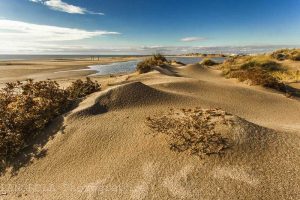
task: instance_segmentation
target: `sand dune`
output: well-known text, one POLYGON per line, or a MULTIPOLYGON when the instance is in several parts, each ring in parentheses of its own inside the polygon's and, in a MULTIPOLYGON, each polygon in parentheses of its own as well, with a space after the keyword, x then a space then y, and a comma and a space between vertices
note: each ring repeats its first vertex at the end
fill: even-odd
POLYGON ((126 84, 109 87, 107 90, 93 94, 85 100, 65 118, 64 123, 65 128, 56 134, 54 138, 45 145, 46 156, 35 160, 27 166, 20 169, 17 175, 10 177, 9 173, 0 178, 2 184, 16 184, 23 187, 16 192, 4 188, 5 198, 42 199, 300 199, 300 151, 299 147, 300 137, 300 105, 299 100, 286 98, 282 94, 256 87, 252 87, 223 78, 218 71, 197 65, 177 66, 172 69, 178 76, 157 72, 141 75, 132 75, 126 84), (236 123, 229 133, 234 143, 222 156, 214 155, 202 158, 191 155, 187 152, 175 152, 170 149, 167 135, 153 133, 145 122, 148 116, 162 116, 171 109, 191 108, 200 107, 205 109, 214 108, 219 108, 231 114, 236 123), (41 184, 33 186, 29 189, 29 184, 41 184))

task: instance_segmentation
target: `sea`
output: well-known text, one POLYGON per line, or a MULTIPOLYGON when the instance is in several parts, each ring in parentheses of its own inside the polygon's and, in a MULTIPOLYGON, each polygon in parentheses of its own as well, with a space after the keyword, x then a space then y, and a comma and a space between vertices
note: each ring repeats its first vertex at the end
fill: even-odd
MULTIPOLYGON (((143 59, 138 59, 138 60, 123 62, 118 62, 109 64, 101 65, 97 65, 87 66, 90 68, 86 69, 82 69, 85 70, 90 70, 96 72, 91 75, 91 76, 100 75, 115 74, 132 72, 135 71, 137 64, 143 59)), ((172 60, 186 64, 192 64, 196 63, 201 62, 202 58, 198 57, 167 57, 168 60, 172 60)), ((223 62, 225 58, 219 57, 221 58, 213 58, 211 59, 217 62, 223 62)))

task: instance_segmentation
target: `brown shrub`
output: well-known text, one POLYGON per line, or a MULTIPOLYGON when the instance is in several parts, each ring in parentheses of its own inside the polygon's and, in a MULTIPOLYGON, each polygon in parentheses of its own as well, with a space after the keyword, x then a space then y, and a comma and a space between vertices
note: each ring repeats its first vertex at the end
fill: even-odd
POLYGON ((97 81, 93 82, 89 77, 87 77, 85 82, 79 79, 72 83, 66 90, 68 92, 70 100, 71 99, 75 99, 84 97, 90 94, 100 90, 101 89, 99 83, 98 85, 97 81))
POLYGON ((66 90, 60 88, 57 82, 48 80, 49 81, 44 81, 34 82, 33 80, 29 80, 23 83, 19 82, 11 83, 7 83, 5 88, 0 90, 0 169, 3 169, 10 164, 13 159, 26 147, 31 144, 35 137, 40 134, 50 121, 56 117, 67 111, 75 100, 100 89, 100 86, 89 79, 86 82, 76 81, 66 90))

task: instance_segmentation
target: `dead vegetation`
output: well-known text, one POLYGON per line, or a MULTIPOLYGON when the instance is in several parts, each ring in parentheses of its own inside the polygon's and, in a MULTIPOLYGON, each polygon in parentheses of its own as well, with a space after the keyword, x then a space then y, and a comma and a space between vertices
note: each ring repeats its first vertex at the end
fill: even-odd
POLYGON ((158 116, 148 117, 146 123, 154 133, 160 133, 168 135, 170 139, 169 141, 170 149, 175 151, 182 152, 186 151, 194 155, 202 157, 206 155, 217 154, 221 154, 232 145, 230 139, 225 135, 230 129, 234 122, 231 119, 231 115, 219 109, 203 109, 197 108, 195 109, 189 109, 175 110, 171 109, 170 112, 162 116, 158 116))
POLYGON ((35 138, 42 133, 44 129, 53 119, 69 110, 73 103, 79 99, 100 89, 100 85, 96 82, 92 82, 88 77, 86 81, 78 80, 72 83, 71 86, 66 89, 62 89, 57 82, 51 80, 35 82, 32 80, 28 80, 25 82, 6 83, 6 87, 0 90, 0 170, 2 170, 11 164, 15 157, 25 148, 31 145, 35 138))

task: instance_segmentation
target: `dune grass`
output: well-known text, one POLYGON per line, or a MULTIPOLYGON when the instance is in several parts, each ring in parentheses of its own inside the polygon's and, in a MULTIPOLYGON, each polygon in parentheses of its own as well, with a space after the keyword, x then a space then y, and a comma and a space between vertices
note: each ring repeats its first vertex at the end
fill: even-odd
POLYGON ((236 78, 240 81, 247 82, 251 85, 260 85, 264 87, 275 89, 279 91, 284 92, 289 95, 296 95, 295 90, 287 85, 287 81, 294 82, 292 81, 297 81, 299 72, 293 71, 283 64, 279 62, 273 58, 272 54, 268 55, 264 54, 265 55, 249 56, 236 56, 229 59, 224 62, 221 66, 223 73, 227 78, 236 78))
POLYGON ((154 54, 153 56, 142 61, 137 64, 137 69, 136 67, 137 72, 141 74, 143 73, 147 73, 153 70, 153 68, 157 66, 162 67, 168 63, 167 59, 162 55, 160 54, 154 54))
POLYGON ((280 61, 287 60, 300 61, 300 49, 282 49, 277 51, 276 51, 271 54, 271 57, 275 59, 280 61))
POLYGON ((88 77, 86 81, 78 80, 74 82, 67 89, 62 89, 57 82, 51 80, 35 82, 32 80, 28 80, 25 82, 21 82, 7 83, 5 87, 0 90, 0 170, 5 169, 23 149, 30 145, 39 134, 42 134, 44 129, 53 119, 69 110, 76 100, 101 89, 100 85, 96 82, 91 81, 88 77))
POLYGON ((202 60, 200 64, 204 65, 205 66, 214 66, 220 64, 210 59, 206 58, 202 60))

